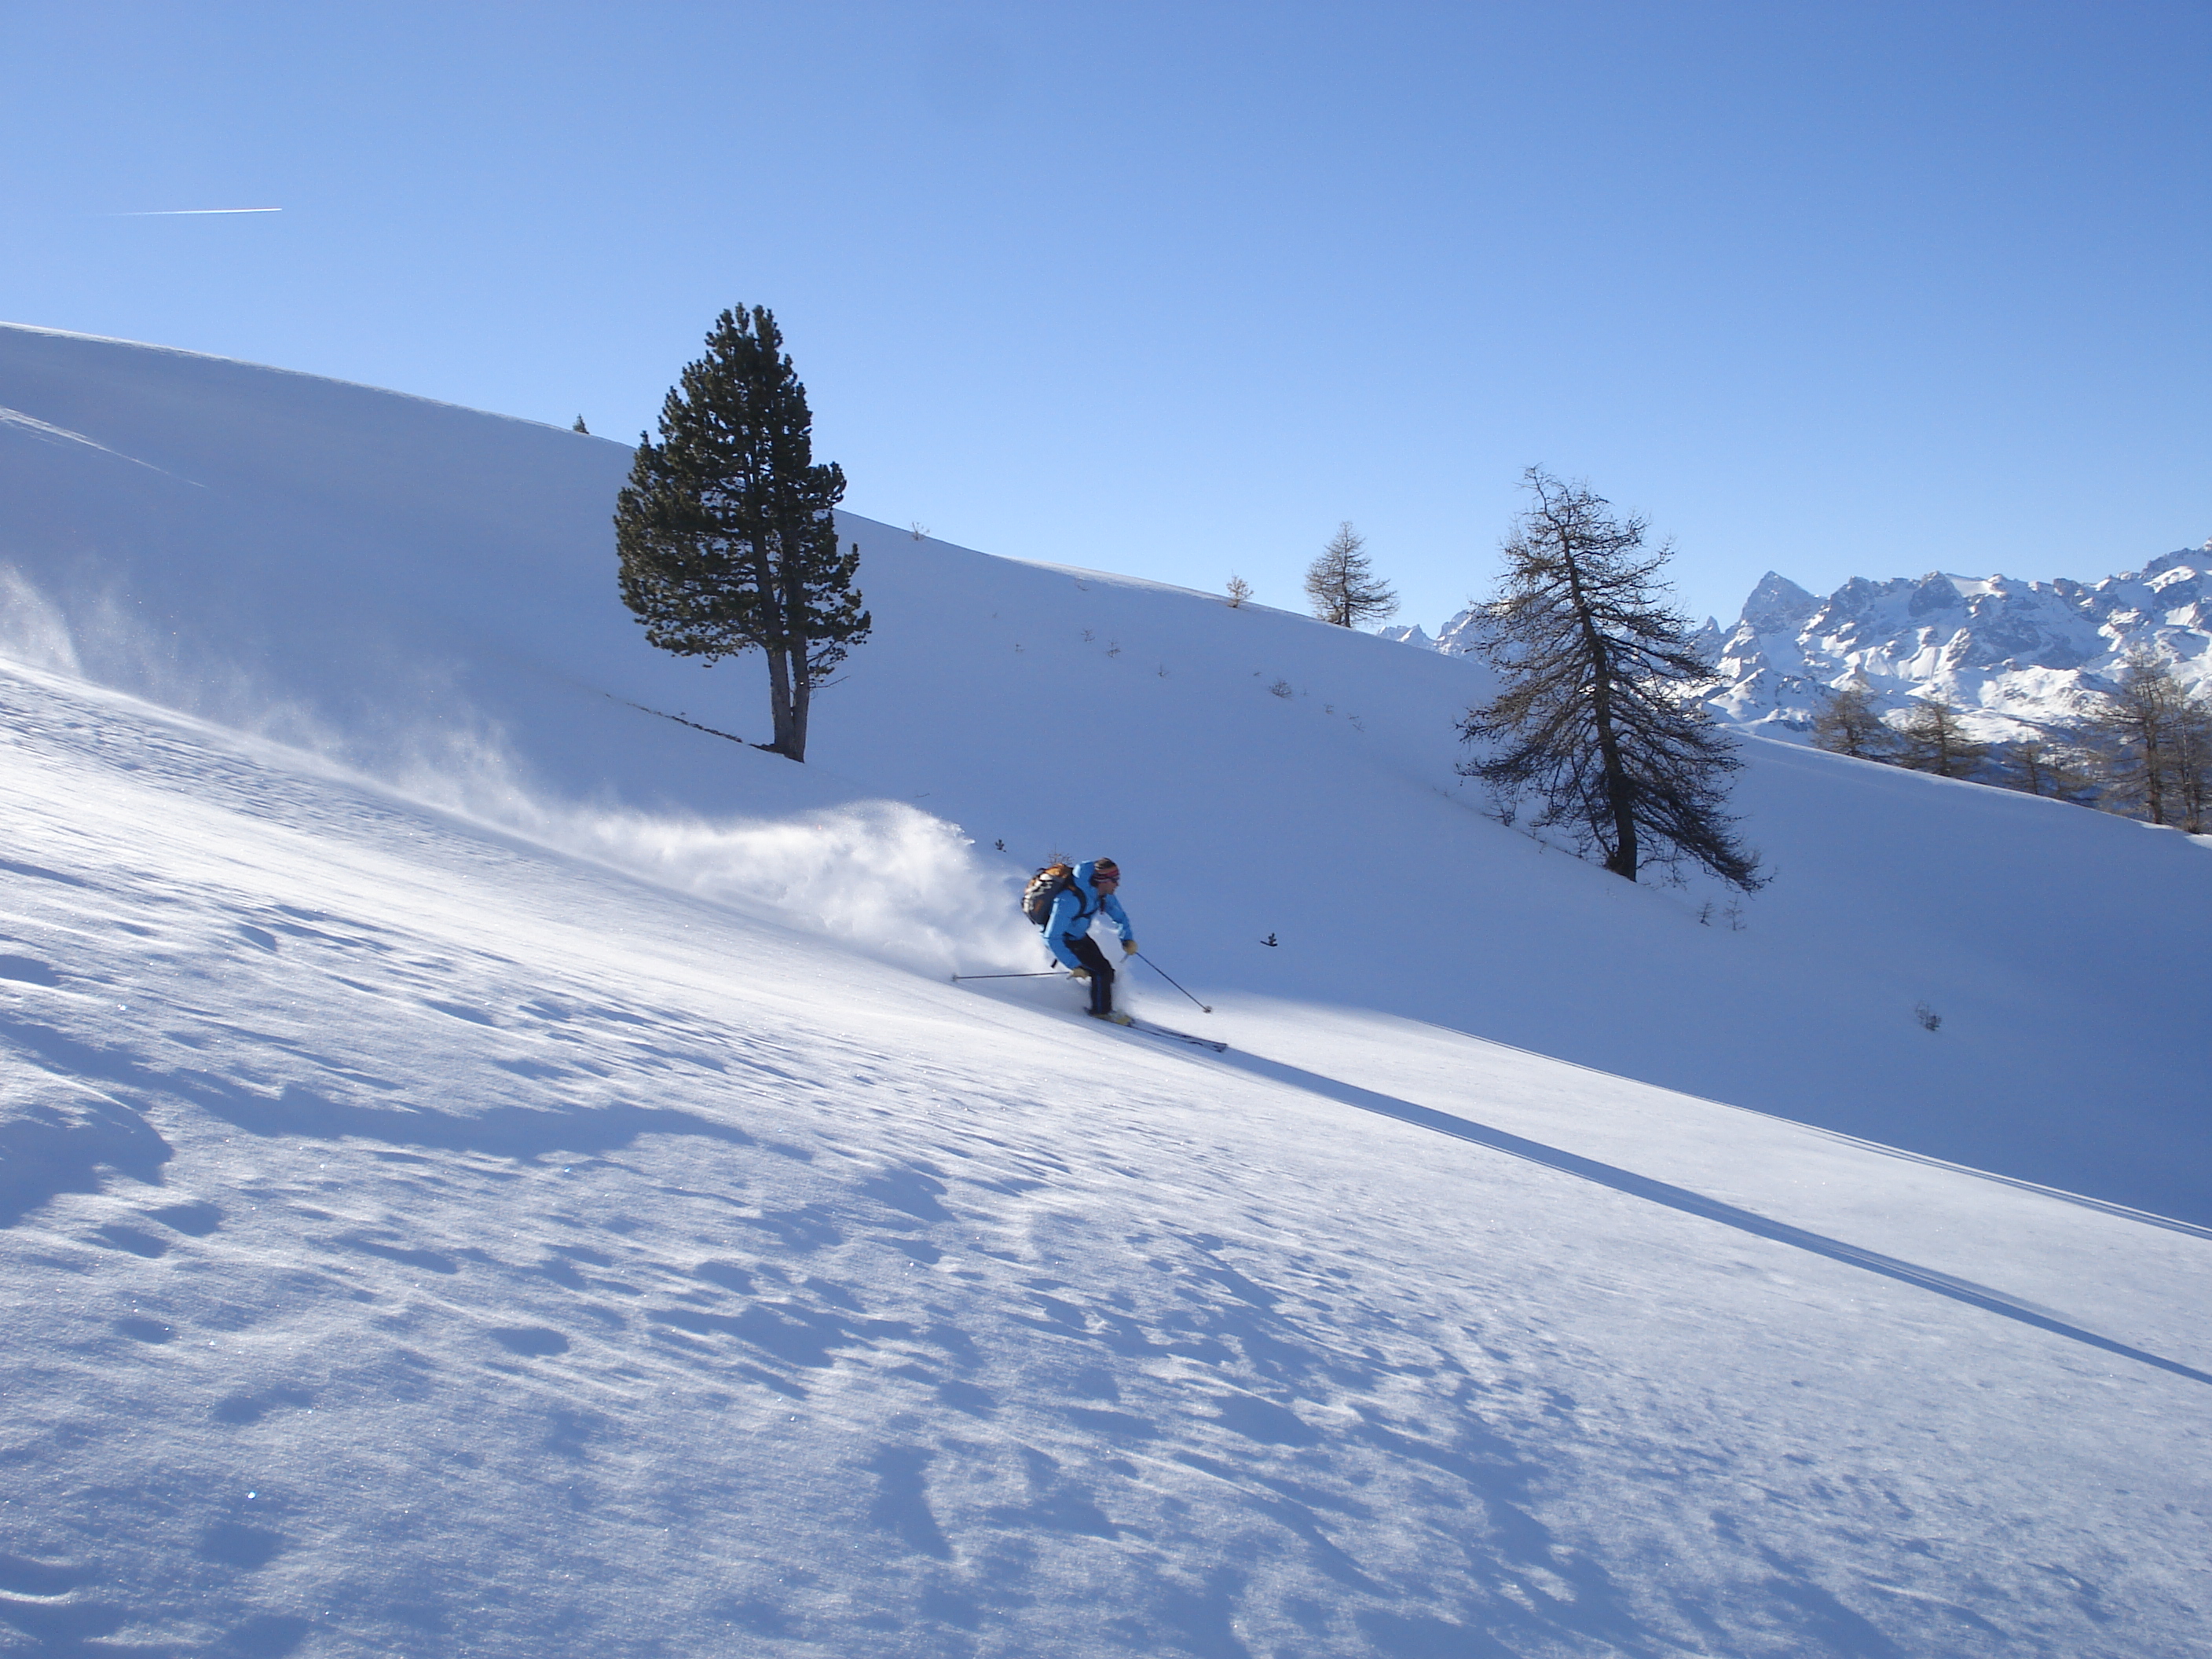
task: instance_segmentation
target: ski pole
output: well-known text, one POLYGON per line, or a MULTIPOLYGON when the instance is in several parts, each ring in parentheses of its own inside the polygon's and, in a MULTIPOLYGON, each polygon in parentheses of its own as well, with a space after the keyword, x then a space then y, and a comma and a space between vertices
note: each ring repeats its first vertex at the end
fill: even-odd
POLYGON ((1018 977, 1030 977, 1052 976, 1065 970, 1054 969, 1025 973, 1009 973, 964 975, 954 974, 950 977, 955 982, 969 980, 999 979, 1018 977))
POLYGON ((1147 957, 1141 952, 1136 952, 1138 957, 1150 966, 1172 986, 1199 1006, 1202 1012, 1210 1014, 1212 1011, 1210 1006, 1205 1004, 1175 981, 1147 957))

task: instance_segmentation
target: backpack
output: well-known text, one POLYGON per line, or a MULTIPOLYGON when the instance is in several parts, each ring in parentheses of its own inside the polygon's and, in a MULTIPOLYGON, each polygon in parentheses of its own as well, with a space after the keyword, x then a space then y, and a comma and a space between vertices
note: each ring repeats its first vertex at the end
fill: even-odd
POLYGON ((1039 869, 1031 877, 1022 895, 1021 908, 1025 917, 1032 925, 1042 927, 1048 924, 1057 896, 1064 890, 1078 890, 1079 903, 1081 896, 1074 884, 1071 867, 1065 864, 1052 864, 1039 869))

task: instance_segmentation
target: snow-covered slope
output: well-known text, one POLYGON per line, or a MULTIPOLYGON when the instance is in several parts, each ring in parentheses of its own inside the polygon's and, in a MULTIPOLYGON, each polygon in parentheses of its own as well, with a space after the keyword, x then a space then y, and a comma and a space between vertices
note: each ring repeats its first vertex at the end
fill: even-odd
POLYGON ((2212 1239, 1402 1020, 1231 992, 1208 1024, 1237 1046, 1222 1059, 1090 1026, 1040 997, 983 998, 787 927, 750 900, 712 903, 449 818, 282 752, 30 672, 0 675, 9 838, 0 1179, 0 1652, 331 1656, 1678 1654, 2174 1656, 2202 1650, 2212 1239))
POLYGON ((1473 662, 1150 584, 992 557, 849 519, 878 633, 823 699, 803 769, 713 734, 763 735, 755 672, 658 658, 614 599, 606 518, 624 452, 577 434, 234 363, 30 330, 0 329, 9 669, 0 675, 7 1102, 0 1109, 0 1250, 8 1259, 0 1625, 28 1653, 2187 1654, 2204 1620, 2208 1036, 2191 995, 2212 908, 2205 848, 2172 832, 1753 739, 1740 799, 1777 880, 1734 916, 1697 891, 1632 887, 1487 819, 1455 785, 1451 718, 1486 687, 1473 662), (1081 1022, 1060 981, 946 984, 949 971, 1030 967, 1012 884, 1051 850, 1115 854, 1144 946, 1216 1010, 1138 984, 1146 1012, 1230 1041, 1220 1058, 1081 1022))
MULTIPOLYGON (((1777 880, 1735 915, 1706 893, 1633 888, 1487 819, 1455 773, 1454 718, 1488 685, 1476 662, 1150 584, 993 557, 848 518, 878 633, 820 702, 809 765, 794 768, 642 708, 758 738, 766 724, 757 665, 702 669, 651 651, 615 596, 606 514, 627 452, 572 433, 236 363, 37 331, 0 328, 0 404, 80 439, 0 428, 12 514, 0 530, 19 587, 8 613, 18 653, 238 726, 301 741, 434 798, 719 890, 798 884, 793 902, 921 961, 910 911, 999 917, 969 925, 971 969, 1025 947, 972 884, 1009 881, 1054 851, 1119 858, 1147 952, 1187 983, 1373 1009, 2137 1206, 2212 1223, 2212 1134, 2203 1109, 2212 1039, 2173 1000, 2200 968, 2212 896, 2206 850, 2171 832, 1760 743, 1738 796, 1777 880), (764 842, 722 820, 819 823, 822 808, 889 800, 963 828, 988 854, 976 871, 948 868, 927 829, 844 826, 764 842)), ((950 971, 955 933, 937 918, 923 932, 932 964, 950 971)))
POLYGON ((2011 739, 2069 720, 2082 712, 2085 693, 2110 684, 2129 655, 2139 653, 2169 662, 2189 685, 2212 689, 2212 545, 2167 553, 2132 571, 2087 584, 2064 579, 2046 582, 1942 574, 1877 582, 1856 578, 1821 600, 1771 571, 1753 589, 1734 629, 1711 643, 1722 684, 1713 706, 1729 719, 1782 736, 1803 736, 1826 693, 1858 676, 1886 711, 1901 711, 1916 697, 1939 697, 1966 712, 1971 725, 1987 737, 2011 739))

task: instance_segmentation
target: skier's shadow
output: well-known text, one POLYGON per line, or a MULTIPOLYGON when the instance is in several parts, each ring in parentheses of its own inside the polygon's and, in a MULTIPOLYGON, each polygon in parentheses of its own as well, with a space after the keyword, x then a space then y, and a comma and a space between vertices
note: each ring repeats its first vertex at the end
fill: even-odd
POLYGON ((1616 1191, 1892 1279, 2089 1346, 2211 1386, 2212 1374, 2097 1334, 1990 1287, 1776 1220, 1690 1190, 1455 1115, 1247 1053, 1231 1051, 1217 1062, 1371 1113, 1485 1147, 1603 1186, 1616 1191))

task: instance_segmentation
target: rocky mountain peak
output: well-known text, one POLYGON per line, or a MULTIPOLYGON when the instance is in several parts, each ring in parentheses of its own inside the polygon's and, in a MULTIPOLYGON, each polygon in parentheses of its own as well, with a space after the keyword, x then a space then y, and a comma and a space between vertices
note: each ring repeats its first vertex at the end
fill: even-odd
POLYGON ((2147 653, 2172 662, 2187 683, 2212 686, 2212 593, 2205 550, 2181 550, 2150 560, 2140 568, 2087 584, 2063 578, 2045 581, 1930 572, 1920 578, 1851 579, 1822 599, 1771 571, 1753 588, 1737 627, 1718 647, 1714 710, 1727 719, 1782 736, 1808 734, 1813 714, 1834 687, 1862 676, 1887 712, 1902 711, 1917 697, 1936 697, 1959 706, 1979 736, 2008 738, 2072 716, 2132 653, 2147 653))

